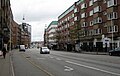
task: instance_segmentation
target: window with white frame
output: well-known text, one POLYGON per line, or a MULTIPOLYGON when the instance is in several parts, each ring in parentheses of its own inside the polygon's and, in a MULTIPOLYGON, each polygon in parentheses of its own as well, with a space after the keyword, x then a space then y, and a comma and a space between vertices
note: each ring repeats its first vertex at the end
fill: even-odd
POLYGON ((72 25, 74 25, 74 21, 73 20, 72 25))
POLYGON ((89 13, 89 16, 92 16, 93 15, 93 11, 92 9, 89 13))
POLYGON ((83 3, 81 6, 81 9, 87 8, 87 4, 83 3))
POLYGON ((116 24, 114 27, 114 32, 118 32, 118 26, 116 24))
POLYGON ((118 32, 118 26, 116 25, 112 26, 108 26, 107 29, 108 33, 112 33, 112 29, 113 31, 114 32, 118 32))
POLYGON ((101 8, 102 7, 98 6, 94 8, 94 13, 101 12, 101 8))
POLYGON ((74 14, 72 14, 72 17, 74 17, 74 14))
POLYGON ((93 0, 90 0, 89 2, 89 6, 92 6, 93 4, 93 0))
POLYGON ((102 29, 94 29, 94 35, 97 35, 102 33, 102 29))
POLYGON ((78 9, 76 7, 74 10, 74 13, 78 12, 78 9))
POLYGON ((90 21, 90 26, 92 26, 93 25, 93 21, 90 21))
POLYGON ((87 17, 87 14, 86 13, 82 13, 81 16, 81 18, 83 18, 87 17))
POLYGON ((70 19, 68 15, 67 19, 69 20, 70 19))
POLYGON ((86 36, 86 31, 83 31, 83 36, 86 36))
POLYGON ((77 15, 75 18, 74 16, 74 21, 77 21, 78 19, 77 15))
POLYGON ((99 0, 93 0, 95 2, 99 0))
POLYGON ((98 17, 94 19, 94 24, 101 23, 102 23, 102 18, 100 17, 98 17))
POLYGON ((109 20, 113 19, 117 19, 118 17, 117 16, 117 12, 111 12, 113 13, 109 13, 107 16, 108 21, 109 20))
POLYGON ((83 22, 81 25, 81 27, 86 27, 87 26, 87 22, 83 22))
POLYGON ((102 1, 105 3, 108 1, 104 0, 102 1))
POLYGON ((107 7, 116 6, 117 4, 117 0, 108 0, 107 3, 107 7))
POLYGON ((89 30, 89 35, 93 35, 93 30, 89 30))

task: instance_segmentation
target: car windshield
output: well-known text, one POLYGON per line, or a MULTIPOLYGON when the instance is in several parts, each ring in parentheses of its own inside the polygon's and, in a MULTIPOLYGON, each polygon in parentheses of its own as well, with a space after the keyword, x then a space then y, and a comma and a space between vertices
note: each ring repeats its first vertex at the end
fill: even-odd
POLYGON ((114 50, 116 51, 120 51, 120 47, 119 47, 114 50))
POLYGON ((49 48, 45 47, 42 47, 43 50, 44 48, 44 50, 49 48))

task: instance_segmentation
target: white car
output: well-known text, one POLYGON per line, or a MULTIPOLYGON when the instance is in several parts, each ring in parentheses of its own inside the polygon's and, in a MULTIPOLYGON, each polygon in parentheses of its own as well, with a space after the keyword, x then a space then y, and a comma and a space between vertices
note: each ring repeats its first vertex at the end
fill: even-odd
POLYGON ((19 51, 25 51, 23 52, 27 51, 25 49, 25 45, 20 45, 19 47, 19 51))
POLYGON ((41 47, 40 50, 40 54, 46 54, 44 53, 49 54, 50 52, 50 50, 46 47, 41 47))

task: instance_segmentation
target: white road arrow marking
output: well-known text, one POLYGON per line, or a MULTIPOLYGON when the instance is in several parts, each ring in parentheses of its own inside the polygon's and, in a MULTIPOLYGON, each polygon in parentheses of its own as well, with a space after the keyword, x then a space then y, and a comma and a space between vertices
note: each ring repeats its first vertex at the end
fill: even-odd
POLYGON ((73 71, 74 69, 70 67, 66 66, 63 67, 65 67, 64 71, 73 71))

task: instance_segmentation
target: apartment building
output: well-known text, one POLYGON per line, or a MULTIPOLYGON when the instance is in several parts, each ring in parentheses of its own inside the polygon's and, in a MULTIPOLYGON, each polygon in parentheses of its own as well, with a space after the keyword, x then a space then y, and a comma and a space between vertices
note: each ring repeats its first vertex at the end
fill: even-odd
POLYGON ((13 29, 12 42, 12 47, 15 48, 18 44, 20 40, 19 38, 21 37, 19 37, 20 33, 17 32, 21 31, 19 29, 19 24, 18 24, 14 21, 12 21, 13 29))
MULTIPOLYGON (((65 44, 71 44, 73 47, 73 51, 75 47, 74 45, 78 44, 85 50, 92 51, 95 49, 93 48, 98 48, 98 51, 103 51, 103 49, 103 48, 108 47, 106 48, 111 49, 116 47, 120 47, 120 30, 119 32, 120 26, 119 22, 120 20, 120 0, 80 0, 76 2, 69 8, 58 17, 58 30, 60 35, 59 44, 63 44, 62 48, 63 46, 65 49, 68 45, 65 44), (86 49, 87 48, 89 49, 86 49)), ((104 50, 104 51, 108 51, 106 50, 104 50)), ((67 50, 69 50, 68 48, 67 50)))
POLYGON ((9 30, 13 31, 10 29, 14 28, 11 26, 12 19, 13 21, 13 16, 12 11, 10 5, 10 0, 0 0, 0 50, 3 46, 3 44, 5 44, 9 45, 10 37, 10 33, 11 35, 13 34, 9 32, 11 31, 9 30))
POLYGON ((56 32, 56 28, 58 25, 58 21, 52 21, 49 25, 46 30, 46 35, 47 33, 46 37, 47 35, 46 39, 47 37, 46 43, 47 41, 47 45, 49 48, 56 49, 57 47, 57 43, 56 32))
POLYGON ((74 32, 75 28, 75 24, 74 19, 76 22, 77 18, 78 17, 74 17, 74 9, 75 5, 74 4, 70 7, 58 17, 58 25, 57 30, 58 36, 59 40, 58 38, 59 49, 64 50, 62 49, 67 50, 73 49, 72 48, 72 42, 73 44, 76 37, 76 33, 74 32))
POLYGON ((20 27, 20 44, 24 44, 26 47, 30 47, 31 41, 31 25, 27 23, 23 22, 19 27, 20 27))

